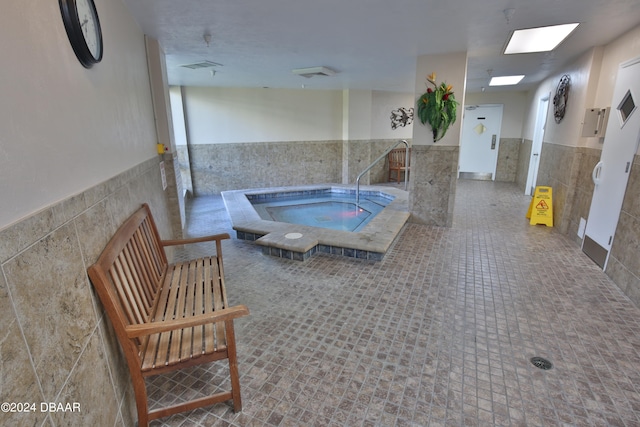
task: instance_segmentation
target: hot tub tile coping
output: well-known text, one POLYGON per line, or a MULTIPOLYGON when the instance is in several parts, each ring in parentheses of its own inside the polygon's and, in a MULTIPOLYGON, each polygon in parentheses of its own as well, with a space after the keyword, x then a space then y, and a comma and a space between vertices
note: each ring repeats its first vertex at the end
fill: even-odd
POLYGON ((307 234, 299 233, 303 235, 296 239, 290 239, 285 237, 292 232, 288 231, 285 231, 283 232, 271 232, 256 240, 256 243, 260 245, 274 247, 291 251, 305 253, 318 245, 318 240, 314 237, 307 234))

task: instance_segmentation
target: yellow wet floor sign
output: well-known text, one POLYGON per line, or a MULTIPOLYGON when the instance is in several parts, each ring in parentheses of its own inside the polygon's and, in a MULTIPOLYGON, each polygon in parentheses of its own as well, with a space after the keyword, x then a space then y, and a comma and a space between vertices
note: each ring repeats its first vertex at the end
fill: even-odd
POLYGON ((526 217, 530 219, 530 224, 535 225, 542 224, 553 228, 552 188, 550 187, 538 186, 535 190, 534 196, 531 201, 526 217))

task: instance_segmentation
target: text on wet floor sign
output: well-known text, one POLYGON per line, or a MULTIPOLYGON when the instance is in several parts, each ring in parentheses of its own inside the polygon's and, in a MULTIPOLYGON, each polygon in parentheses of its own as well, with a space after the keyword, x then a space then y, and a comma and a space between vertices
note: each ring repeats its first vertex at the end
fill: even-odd
POLYGON ((551 227, 553 226, 552 192, 552 188, 540 186, 535 188, 535 192, 530 204, 526 217, 530 219, 530 224, 535 225, 542 224, 551 227))

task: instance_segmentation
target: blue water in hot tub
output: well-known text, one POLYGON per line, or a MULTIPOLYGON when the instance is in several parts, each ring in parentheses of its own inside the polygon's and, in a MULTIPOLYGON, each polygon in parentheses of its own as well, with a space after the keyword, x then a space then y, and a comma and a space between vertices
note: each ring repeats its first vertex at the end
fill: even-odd
POLYGON ((247 195, 253 206, 262 219, 280 222, 346 231, 359 231, 393 200, 393 196, 378 192, 360 191, 359 207, 356 207, 355 194, 316 190, 285 193, 278 193, 254 195, 247 195))

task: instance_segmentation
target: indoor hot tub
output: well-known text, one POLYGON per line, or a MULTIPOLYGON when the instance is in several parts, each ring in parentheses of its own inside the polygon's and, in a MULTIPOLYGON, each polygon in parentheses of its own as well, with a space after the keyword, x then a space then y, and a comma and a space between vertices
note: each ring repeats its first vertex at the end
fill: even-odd
POLYGON ((262 219, 273 221, 346 231, 356 232, 361 230, 396 197, 383 192, 361 191, 359 200, 357 204, 353 192, 338 189, 326 188, 327 189, 286 192, 251 194, 246 195, 256 211, 262 219))
POLYGON ((363 259, 381 260, 409 217, 407 205, 408 192, 391 187, 361 186, 360 199, 357 207, 354 187, 346 185, 314 185, 304 186, 235 190, 221 193, 238 239, 253 241, 262 246, 265 254, 296 260, 305 260, 316 253, 327 253, 363 259))

